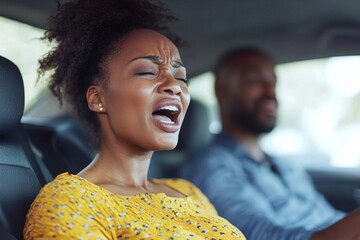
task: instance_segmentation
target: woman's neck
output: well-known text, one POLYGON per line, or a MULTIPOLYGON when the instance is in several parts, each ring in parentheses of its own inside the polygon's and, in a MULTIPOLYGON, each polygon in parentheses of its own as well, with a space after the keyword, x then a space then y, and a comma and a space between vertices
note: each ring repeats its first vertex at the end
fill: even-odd
POLYGON ((147 175, 153 151, 142 151, 132 148, 119 145, 109 144, 104 143, 100 147, 99 153, 97 155, 90 165, 80 172, 79 175, 98 185, 107 184, 113 184, 126 187, 131 187, 147 189, 148 187, 147 175))

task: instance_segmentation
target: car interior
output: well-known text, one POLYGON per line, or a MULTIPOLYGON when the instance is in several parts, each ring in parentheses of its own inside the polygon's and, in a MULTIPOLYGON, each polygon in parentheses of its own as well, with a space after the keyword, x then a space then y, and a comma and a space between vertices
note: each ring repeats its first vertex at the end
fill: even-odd
MULTIPOLYGON (((168 0, 165 3, 180 20, 171 26, 172 30, 184 39, 188 43, 180 49, 181 55, 187 67, 187 74, 194 86, 197 77, 211 70, 218 56, 224 51, 232 47, 242 45, 258 45, 270 53, 278 64, 282 64, 305 60, 344 56, 360 56, 360 2, 356 0, 340 1, 293 1, 275 0, 270 2, 264 1, 227 0, 221 2, 214 0, 182 1, 168 0)), ((65 105, 60 106, 45 87, 25 110, 25 96, 29 90, 24 85, 22 74, 17 62, 11 60, 2 52, 14 42, 7 45, 0 45, 0 239, 22 239, 22 231, 27 210, 42 186, 61 173, 66 172, 75 174, 89 164, 96 154, 96 149, 91 145, 86 131, 65 105)), ((154 154, 149 173, 149 178, 168 178, 177 177, 178 168, 186 161, 186 156, 211 140, 214 135, 212 118, 216 111, 206 102, 207 88, 199 81, 200 93, 206 101, 193 97, 180 133, 178 146, 173 151, 161 151, 154 154)), ((348 212, 360 206, 360 168, 353 167, 345 168, 323 166, 307 168, 317 188, 335 208, 348 212)), ((56 10, 56 1, 40 0, 0 0, 0 17, 23 23, 38 29, 46 29, 47 18, 56 10)), ((7 38, 6 32, 0 28, 0 41, 7 38)), ((29 48, 27 54, 33 54, 29 48)))

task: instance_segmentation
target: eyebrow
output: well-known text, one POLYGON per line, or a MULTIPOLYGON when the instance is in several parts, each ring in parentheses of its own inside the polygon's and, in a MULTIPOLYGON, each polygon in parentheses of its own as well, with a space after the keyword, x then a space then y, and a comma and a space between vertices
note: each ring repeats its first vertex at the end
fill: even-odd
MULTIPOLYGON (((153 55, 149 55, 147 56, 143 56, 137 57, 129 61, 128 64, 136 60, 141 59, 146 59, 158 64, 161 63, 161 58, 162 57, 153 55)), ((185 67, 181 61, 182 60, 174 60, 172 64, 171 65, 176 68, 182 67, 186 68, 185 67)))
POLYGON ((179 68, 180 67, 184 67, 185 69, 185 67, 181 61, 179 60, 174 60, 173 63, 174 63, 173 67, 179 68))

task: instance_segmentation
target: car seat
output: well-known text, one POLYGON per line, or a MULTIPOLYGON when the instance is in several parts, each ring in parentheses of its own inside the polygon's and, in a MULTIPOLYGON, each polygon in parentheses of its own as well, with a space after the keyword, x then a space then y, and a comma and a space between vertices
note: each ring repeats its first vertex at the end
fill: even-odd
POLYGON ((25 135, 20 122, 24 109, 24 88, 22 78, 19 69, 10 61, 4 57, 0 57, 0 229, 0 239, 11 239, 10 234, 14 236, 18 239, 22 239, 22 235, 26 214, 32 202, 38 193, 41 187, 45 184, 45 180, 42 174, 25 135))
POLYGON ((82 125, 73 117, 69 116, 65 116, 60 118, 39 121, 35 121, 31 119, 24 118, 22 122, 33 147, 37 153, 53 178, 61 173, 66 172, 76 174, 79 172, 89 164, 95 156, 96 150, 89 140, 88 134, 82 125))

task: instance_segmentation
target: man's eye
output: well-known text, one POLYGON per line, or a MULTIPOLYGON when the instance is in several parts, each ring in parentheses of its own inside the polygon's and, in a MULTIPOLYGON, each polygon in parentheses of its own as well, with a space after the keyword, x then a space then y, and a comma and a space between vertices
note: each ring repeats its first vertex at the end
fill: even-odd
POLYGON ((252 73, 250 75, 249 73, 246 77, 248 82, 252 84, 261 84, 263 82, 263 78, 260 74, 252 73))
POLYGON ((254 84, 258 84, 262 83, 263 79, 262 81, 262 78, 258 77, 251 77, 253 78, 249 78, 249 82, 250 82, 254 84))

